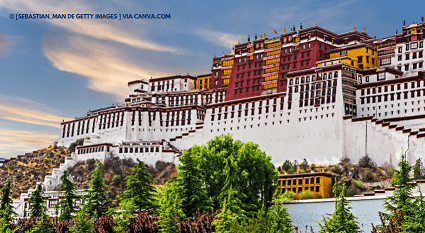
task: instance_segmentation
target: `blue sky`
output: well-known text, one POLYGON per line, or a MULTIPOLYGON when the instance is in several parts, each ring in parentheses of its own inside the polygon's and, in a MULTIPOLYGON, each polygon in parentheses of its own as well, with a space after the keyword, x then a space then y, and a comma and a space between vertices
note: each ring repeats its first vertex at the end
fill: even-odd
POLYGON ((408 24, 420 20, 424 13, 425 5, 423 1, 327 1, 131 1, 114 0, 94 1, 22 0, 0 0, 0 157, 7 158, 48 146, 58 139, 60 122, 78 116, 83 116, 88 110, 109 106, 115 103, 122 103, 127 93, 127 81, 139 79, 147 79, 180 73, 201 74, 210 72, 214 53, 230 52, 232 45, 247 40, 247 36, 266 33, 270 38, 275 28, 279 34, 295 25, 298 29, 301 22, 305 28, 311 26, 316 22, 318 26, 339 33, 350 31, 355 27, 360 31, 364 26, 367 33, 380 38, 394 35, 396 30, 401 31, 403 20, 408 24), (20 20, 10 19, 9 14, 38 14, 56 14, 133 14, 158 13, 171 14, 171 19, 133 19, 125 20, 103 19, 58 19, 50 20, 34 19, 20 20))

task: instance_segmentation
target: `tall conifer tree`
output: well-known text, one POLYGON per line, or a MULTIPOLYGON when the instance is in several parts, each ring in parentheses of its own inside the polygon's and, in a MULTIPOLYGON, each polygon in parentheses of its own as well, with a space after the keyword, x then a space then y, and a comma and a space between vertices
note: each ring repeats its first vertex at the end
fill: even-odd
POLYGON ((75 184, 68 179, 68 172, 69 171, 65 170, 60 178, 62 182, 59 192, 63 192, 64 197, 58 201, 58 202, 55 206, 56 211, 60 210, 59 220, 71 220, 72 218, 72 214, 76 212, 74 202, 80 198, 73 192, 77 189, 77 188, 75 184))
POLYGON ((132 202, 135 206, 135 210, 139 212, 144 209, 148 210, 156 208, 154 204, 156 191, 153 186, 154 182, 149 179, 151 176, 146 170, 146 165, 141 161, 137 158, 137 162, 134 167, 130 168, 135 174, 126 177, 126 189, 121 196, 122 201, 128 201, 132 198, 132 202))
POLYGON ((105 183, 103 171, 102 172, 103 164, 99 162, 98 166, 92 173, 90 184, 90 188, 88 191, 87 200, 85 204, 87 211, 91 217, 98 219, 104 214, 108 211, 110 203, 111 203, 111 199, 107 197, 108 193, 107 188, 109 187, 105 183))
POLYGON ((12 216, 16 214, 17 213, 13 212, 13 207, 10 203, 12 202, 12 199, 9 197, 12 195, 11 188, 11 184, 9 179, 5 186, 1 189, 2 195, 0 201, 1 201, 0 210, 0 218, 2 218, 4 210, 5 212, 8 207, 9 214, 12 216))
POLYGON ((202 211, 207 211, 212 209, 211 202, 207 196, 205 186, 202 182, 201 171, 197 165, 193 155, 184 151, 182 156, 179 158, 180 164, 178 167, 179 172, 179 176, 177 180, 176 179, 177 188, 176 190, 182 199, 182 209, 186 216, 190 216, 199 209, 202 211))
POLYGON ((46 215, 47 209, 45 199, 41 194, 43 192, 41 183, 39 184, 38 184, 36 189, 32 194, 28 202, 29 203, 30 215, 31 218, 36 217, 42 217, 46 215))

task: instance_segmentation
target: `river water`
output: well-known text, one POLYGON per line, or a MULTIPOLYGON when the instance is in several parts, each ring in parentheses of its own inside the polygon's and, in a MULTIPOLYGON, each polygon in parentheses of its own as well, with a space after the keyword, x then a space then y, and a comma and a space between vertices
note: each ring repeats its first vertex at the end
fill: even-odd
MULTIPOLYGON (((308 228, 308 233, 310 233, 310 226, 312 226, 314 232, 318 232, 319 228, 318 222, 323 219, 322 215, 326 213, 333 214, 335 205, 334 202, 325 202, 321 203, 310 203, 288 204, 284 204, 290 214, 293 221, 293 225, 299 227, 299 231, 305 232, 306 226, 307 224, 308 228)), ((383 206, 384 199, 379 199, 377 200, 369 200, 353 201, 351 202, 352 210, 351 210, 354 216, 357 217, 357 220, 360 224, 361 229, 366 233, 371 232, 372 228, 371 224, 377 225, 381 223, 380 222, 378 211, 384 212, 383 206)))

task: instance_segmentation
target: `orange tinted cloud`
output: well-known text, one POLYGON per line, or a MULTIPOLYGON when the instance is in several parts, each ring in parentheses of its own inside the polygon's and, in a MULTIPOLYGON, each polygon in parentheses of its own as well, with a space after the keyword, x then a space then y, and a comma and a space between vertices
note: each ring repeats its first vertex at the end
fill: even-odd
POLYGON ((53 46, 49 43, 45 43, 44 50, 44 54, 55 67, 60 70, 74 73, 88 77, 89 79, 88 87, 93 90, 112 94, 118 100, 122 102, 128 92, 127 82, 140 79, 148 79, 153 76, 164 76, 170 74, 154 67, 142 68, 139 61, 134 61, 127 58, 125 52, 115 47, 100 43, 96 41, 85 39, 82 37, 71 37, 68 42, 68 46, 53 46))
POLYGON ((56 128, 60 128, 60 122, 63 120, 69 120, 74 119, 69 117, 59 116, 48 112, 53 112, 53 110, 49 108, 42 104, 26 99, 0 95, 0 119, 26 123, 31 124, 52 127, 56 128))

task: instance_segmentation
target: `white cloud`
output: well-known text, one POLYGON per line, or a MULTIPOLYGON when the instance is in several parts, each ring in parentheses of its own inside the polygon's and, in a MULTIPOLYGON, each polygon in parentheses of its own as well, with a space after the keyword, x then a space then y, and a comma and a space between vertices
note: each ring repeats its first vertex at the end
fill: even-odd
POLYGON ((203 37, 207 40, 216 44, 224 47, 231 48, 236 44, 237 44, 238 39, 240 40, 245 37, 241 35, 236 35, 234 34, 221 32, 208 30, 207 30, 200 29, 195 32, 196 35, 199 35, 203 37))

